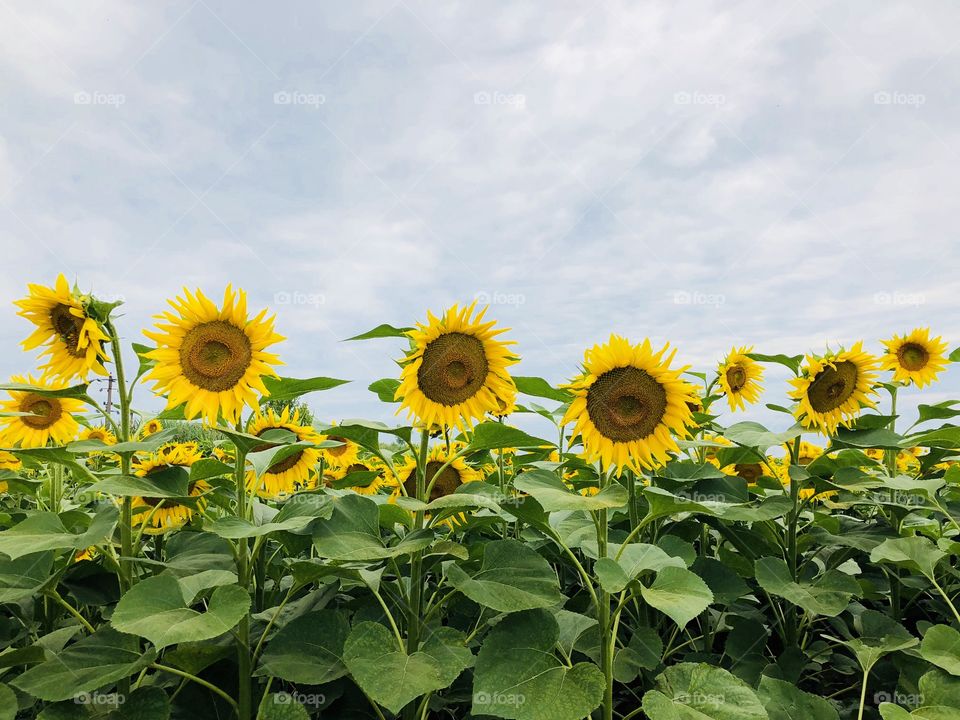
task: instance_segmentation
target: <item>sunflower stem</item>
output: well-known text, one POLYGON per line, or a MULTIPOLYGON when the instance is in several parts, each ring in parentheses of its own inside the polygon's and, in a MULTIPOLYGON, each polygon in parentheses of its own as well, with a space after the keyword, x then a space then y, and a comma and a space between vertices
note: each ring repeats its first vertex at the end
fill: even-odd
MULTIPOLYGON (((250 671, 251 667, 250 644, 250 617, 248 612, 241 619, 237 629, 238 695, 236 709, 239 720, 250 720, 252 704, 250 671)), ((239 445, 235 444, 236 453, 235 478, 237 497, 237 516, 246 520, 247 514, 247 499, 245 479, 245 471, 246 453, 239 445)), ((237 556, 240 585, 250 593, 250 550, 247 537, 238 539, 237 556)))
MULTIPOLYGON (((422 561, 422 550, 414 553, 411 561, 410 580, 410 600, 407 627, 407 654, 413 654, 418 650, 420 637, 421 611, 423 592, 422 561)), ((427 491, 427 481, 426 474, 429 437, 429 432, 425 427, 421 433, 416 479, 416 498, 426 503, 427 491)), ((418 510, 415 514, 415 527, 418 531, 424 527, 425 518, 423 510, 418 510)), ((412 702, 404 710, 404 717, 410 720, 414 720, 417 708, 412 702)))
MULTIPOLYGON (((613 649, 615 640, 613 635, 615 631, 610 612, 610 595, 601 585, 598 589, 597 597, 598 601, 597 615, 601 637, 601 668, 605 678, 604 695, 602 705, 602 720, 613 720, 613 649)), ((606 558, 608 545, 608 512, 606 508, 597 511, 597 528, 598 558, 606 558)), ((609 473, 605 472, 601 463, 599 482, 601 492, 609 483, 609 473)))

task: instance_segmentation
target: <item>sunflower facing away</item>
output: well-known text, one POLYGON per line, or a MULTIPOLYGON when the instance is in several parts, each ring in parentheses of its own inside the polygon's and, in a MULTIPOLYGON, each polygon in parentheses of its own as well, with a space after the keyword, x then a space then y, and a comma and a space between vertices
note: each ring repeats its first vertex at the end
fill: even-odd
MULTIPOLYGON (((145 534, 158 534, 180 528, 190 520, 194 512, 192 507, 180 503, 174 498, 136 497, 131 501, 135 514, 134 521, 143 525, 145 534)), ((148 479, 174 467, 188 469, 195 462, 202 459, 195 443, 172 443, 146 458, 135 460, 134 470, 136 475, 148 479)), ((188 496, 198 498, 197 505, 201 510, 205 505, 202 496, 210 490, 210 486, 201 480, 188 485, 188 496)))
MULTIPOLYGON (((5 446, 18 445, 24 448, 45 447, 50 441, 62 446, 76 438, 79 426, 72 414, 84 412, 83 401, 71 398, 56 398, 29 391, 8 391, 10 399, 0 403, 0 410, 13 413, 31 413, 27 415, 0 417, 0 441, 5 446)), ((10 382, 25 384, 48 390, 57 390, 66 387, 65 381, 38 381, 31 375, 26 378, 19 376, 12 377, 10 382)))
MULTIPOLYGON (((293 454, 271 465, 259 479, 252 467, 246 470, 246 483, 248 490, 254 491, 258 496, 268 499, 275 499, 287 496, 309 485, 312 473, 321 456, 320 450, 312 448, 302 448, 293 454)), ((279 415, 271 408, 257 412, 248 423, 247 432, 258 437, 271 430, 286 430, 294 434, 298 440, 318 444, 321 439, 318 433, 310 426, 302 425, 298 410, 291 415, 289 407, 285 407, 279 415)), ((254 452, 266 450, 274 446, 268 443, 252 448, 254 452)))
POLYGON ((445 427, 470 428, 475 421, 481 421, 485 414, 502 412, 513 403, 517 390, 506 368, 518 361, 507 348, 513 342, 496 339, 506 328, 496 329, 493 321, 483 322, 486 307, 473 317, 476 301, 461 310, 456 304, 439 319, 428 312, 428 324, 408 332, 413 347, 404 359, 400 385, 394 398, 401 401, 401 407, 428 427, 435 424, 445 427))
POLYGON ((911 333, 900 336, 895 335, 889 340, 881 341, 887 349, 881 360, 884 369, 893 371, 894 380, 906 383, 913 382, 918 388, 937 381, 937 376, 944 368, 948 361, 945 353, 948 347, 946 342, 941 341, 941 337, 929 338, 929 328, 916 328, 911 333))
POLYGON ((154 418, 143 423, 138 430, 138 438, 143 439, 159 432, 163 429, 163 423, 158 419, 154 418))
POLYGON ((110 340, 96 320, 88 315, 81 299, 72 291, 65 277, 60 273, 53 288, 32 283, 28 285, 29 295, 15 303, 20 309, 17 313, 38 327, 22 344, 25 350, 32 350, 42 345, 49 346, 40 354, 50 356, 41 369, 44 376, 52 376, 68 381, 77 377, 84 381, 90 373, 106 376, 104 344, 110 340))
POLYGON ((635 346, 622 336, 612 335, 605 345, 596 345, 585 352, 584 372, 568 385, 575 397, 562 420, 563 424, 574 422, 572 436, 580 436, 586 461, 591 463, 601 460, 608 467, 616 467, 620 472, 626 466, 640 473, 640 468, 651 468, 665 463, 669 452, 679 452, 673 436, 689 437, 688 426, 693 425, 692 412, 688 404, 695 392, 693 386, 682 380, 681 375, 686 368, 669 369, 676 350, 667 354, 669 343, 655 353, 648 338, 635 346))
POLYGON ((754 348, 745 346, 740 348, 733 348, 723 362, 719 365, 718 372, 720 385, 727 399, 731 411, 745 410, 745 402, 751 404, 758 402, 762 389, 761 383, 764 371, 762 365, 748 356, 754 348))
POLYGON ((156 381, 155 392, 167 396, 168 409, 186 403, 185 414, 188 420, 200 415, 208 424, 215 425, 219 414, 229 423, 236 423, 244 406, 257 407, 259 394, 269 395, 261 378, 266 375, 276 376, 273 365, 281 364, 279 358, 264 349, 284 338, 274 332, 274 316, 267 317, 265 309, 251 319, 248 315, 246 293, 227 285, 221 310, 198 289, 194 295, 184 288, 183 296, 169 302, 174 312, 166 311, 158 317, 157 330, 143 332, 159 346, 145 355, 156 363, 146 378, 156 381))
POLYGON ((877 393, 874 385, 877 375, 878 360, 862 349, 862 342, 858 342, 849 350, 844 350, 821 357, 808 354, 801 377, 789 381, 794 387, 788 395, 799 402, 794 414, 805 428, 815 428, 825 434, 834 434, 838 426, 846 426, 859 415, 864 407, 875 407, 875 401, 870 397, 877 393))

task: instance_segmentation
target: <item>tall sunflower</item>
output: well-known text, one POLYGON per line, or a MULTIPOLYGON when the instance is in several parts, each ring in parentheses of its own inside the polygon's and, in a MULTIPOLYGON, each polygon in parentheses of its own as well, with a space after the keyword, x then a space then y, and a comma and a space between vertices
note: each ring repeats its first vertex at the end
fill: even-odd
POLYGON ((42 345, 48 346, 40 356, 49 356, 48 361, 40 368, 45 376, 51 376, 67 381, 77 377, 84 381, 90 373, 106 376, 107 372, 104 366, 106 355, 103 344, 110 340, 97 321, 89 315, 81 297, 71 289, 64 275, 60 273, 53 287, 34 284, 28 284, 29 296, 14 302, 19 309, 18 314, 36 325, 36 329, 22 344, 25 350, 32 350, 42 345))
POLYGON ((462 309, 455 305, 439 318, 428 312, 428 323, 408 332, 413 347, 402 362, 401 383, 394 398, 401 401, 401 408, 427 426, 438 425, 463 429, 482 419, 486 413, 496 414, 508 408, 518 391, 506 368, 517 362, 508 347, 513 342, 496 339, 506 328, 496 329, 493 321, 483 322, 486 307, 474 316, 475 301, 462 309))
POLYGON ((889 340, 881 341, 887 349, 881 360, 884 369, 893 371, 894 380, 906 383, 912 382, 918 387, 935 382, 948 361, 946 355, 947 343, 942 341, 940 336, 931 339, 929 328, 917 328, 902 336, 895 335, 889 340))
POLYGON ((229 423, 236 423, 244 406, 258 407, 258 394, 269 395, 261 377, 266 375, 275 376, 273 365, 281 364, 279 358, 264 349, 284 338, 274 332, 274 316, 267 317, 265 309, 253 318, 248 317, 246 293, 227 285, 221 310, 198 289, 194 295, 184 288, 183 296, 169 302, 174 312, 166 311, 158 317, 157 330, 143 332, 159 346, 145 355, 156 363, 146 378, 156 382, 155 391, 168 397, 168 409, 186 402, 185 415, 189 420, 201 414, 206 423, 216 424, 219 414, 229 423))
POLYGON ((620 472, 625 466, 639 472, 641 468, 652 468, 666 463, 669 452, 679 452, 674 436, 689 437, 688 427, 694 424, 689 403, 695 394, 694 387, 680 378, 686 367, 669 369, 676 351, 668 352, 669 343, 655 353, 648 338, 636 346, 619 335, 612 335, 605 345, 596 345, 585 352, 583 372, 567 386, 575 396, 561 423, 574 423, 572 436, 580 436, 584 449, 584 459, 591 463, 600 460, 608 467, 616 467, 620 472))
POLYGON ((801 376, 790 381, 793 387, 788 396, 799 402, 794 414, 804 427, 818 430, 825 434, 834 434, 840 425, 848 426, 859 415, 864 407, 874 407, 876 403, 871 396, 876 394, 875 384, 878 362, 876 358, 862 349, 862 342, 858 342, 849 349, 822 356, 808 355, 801 376))
POLYGON ((718 367, 719 383, 726 397, 731 411, 746 409, 744 402, 752 404, 758 402, 762 391, 761 383, 764 372, 762 365, 748 356, 754 348, 745 346, 738 348, 734 347, 718 367))
MULTIPOLYGON (((10 399, 0 403, 0 409, 12 413, 30 413, 26 415, 0 417, 0 443, 7 446, 16 445, 25 448, 44 447, 50 442, 60 445, 64 445, 76 438, 79 426, 72 414, 84 411, 83 401, 71 398, 57 398, 35 392, 19 391, 8 391, 10 399)), ((64 380, 37 380, 31 375, 26 378, 19 376, 12 377, 10 382, 24 384, 47 390, 58 390, 66 387, 64 380)))
MULTIPOLYGON (((142 525, 146 534, 159 534, 180 528, 192 518, 194 511, 193 507, 180 503, 175 499, 144 496, 132 498, 132 506, 137 513, 133 520, 142 525)), ((195 443, 175 443, 163 447, 148 457, 135 459, 134 470, 137 476, 149 479, 176 467, 187 469, 194 463, 202 458, 195 443)), ((188 495, 197 499, 197 506, 201 509, 206 505, 203 496, 210 490, 210 486, 202 480, 188 484, 188 495)))
MULTIPOLYGON (((308 485, 313 471, 320 459, 320 450, 312 448, 301 448, 291 455, 271 465, 259 479, 252 467, 246 470, 246 485, 249 490, 266 499, 275 499, 287 496, 308 485)), ((321 439, 318 433, 310 426, 301 424, 299 412, 295 410, 291 415, 290 407, 284 407, 279 415, 271 408, 256 413, 248 423, 247 432, 259 437, 271 430, 286 430, 294 434, 298 440, 313 443, 319 443, 321 439)), ((265 443, 252 449, 259 452, 275 446, 270 443, 265 443)))

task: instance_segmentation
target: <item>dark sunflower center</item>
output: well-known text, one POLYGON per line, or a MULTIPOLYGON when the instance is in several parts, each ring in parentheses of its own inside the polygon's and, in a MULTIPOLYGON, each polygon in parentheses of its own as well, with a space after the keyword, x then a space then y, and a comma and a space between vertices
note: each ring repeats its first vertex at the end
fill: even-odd
POLYGON ((250 341, 244 331, 229 323, 218 320, 198 325, 187 332, 182 342, 179 353, 184 375, 195 385, 211 392, 219 392, 232 389, 244 375, 251 362, 252 352, 250 341))
POLYGON ((899 364, 908 371, 917 371, 923 369, 928 363, 930 356, 928 351, 922 345, 915 343, 906 343, 901 346, 897 352, 899 364))
POLYGON ((747 464, 735 464, 735 471, 738 476, 744 479, 750 484, 756 483, 756 482, 763 474, 763 469, 761 465, 757 463, 751 463, 747 464))
MULTIPOLYGON (((288 457, 271 465, 266 472, 269 474, 280 474, 292 468, 297 465, 303 455, 303 450, 299 450, 288 457)), ((250 452, 257 452, 276 447, 276 444, 270 443, 265 443, 254 446, 250 452)), ((260 437, 267 431, 287 428, 267 427, 258 432, 256 436, 260 437)))
POLYGON ((847 360, 836 363, 820 371, 811 383, 808 389, 808 395, 810 403, 814 410, 819 413, 829 412, 839 407, 852 396, 856 388, 858 369, 854 362, 847 360))
POLYGON ((106 439, 104 433, 97 431, 93 431, 88 435, 88 439, 104 441, 106 439))
POLYGON ((28 426, 35 429, 45 429, 50 427, 58 421, 62 414, 62 406, 57 398, 45 397, 35 393, 27 393, 20 402, 19 411, 32 414, 19 417, 21 421, 28 426))
POLYGON ((590 419, 599 432, 605 437, 616 442, 628 442, 645 438, 654 431, 663 418, 667 407, 666 391, 656 380, 645 371, 634 367, 622 367, 606 372, 595 381, 587 393, 587 409, 590 419))
POLYGON ((85 354, 79 347, 80 334, 84 323, 83 319, 72 314, 70 305, 59 303, 51 309, 49 315, 52 326, 70 354, 76 357, 80 357, 85 354))
POLYGON ((418 385, 426 397, 432 401, 445 405, 456 405, 473 397, 485 382, 488 370, 488 364, 482 341, 473 336, 457 332, 451 332, 442 335, 428 344, 423 353, 421 366, 418 371, 418 385))
MULTIPOLYGON (((453 466, 448 466, 436 479, 430 494, 430 501, 453 493, 462 483, 459 473, 453 466)), ((444 463, 440 461, 428 461, 426 468, 426 484, 428 487, 444 463)), ((412 497, 416 497, 416 469, 414 468, 403 482, 407 494, 412 497)))
POLYGON ((344 443, 340 445, 326 449, 329 454, 334 457, 339 457, 346 453, 349 448, 348 446, 349 442, 347 439, 338 436, 328 435, 327 440, 344 443))
POLYGON ((746 385, 747 379, 746 371, 740 365, 735 365, 727 369, 726 374, 726 380, 732 392, 739 392, 746 385))

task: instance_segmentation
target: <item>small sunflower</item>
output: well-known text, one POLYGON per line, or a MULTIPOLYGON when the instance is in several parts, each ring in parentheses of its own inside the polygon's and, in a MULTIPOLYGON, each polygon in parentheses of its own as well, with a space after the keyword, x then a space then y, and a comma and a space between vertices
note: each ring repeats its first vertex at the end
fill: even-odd
POLYGON ((801 377, 789 381, 794 387, 788 395, 799 402, 794 414, 804 427, 817 430, 828 435, 836 432, 839 425, 847 426, 859 415, 864 407, 874 407, 876 403, 870 396, 876 395, 877 359, 862 349, 862 342, 858 342, 850 349, 828 354, 823 357, 808 355, 801 377))
MULTIPOLYGON (((425 477, 427 486, 433 483, 428 502, 451 494, 461 485, 482 480, 482 472, 469 466, 463 457, 457 457, 437 476, 438 471, 454 456, 456 451, 450 452, 442 445, 437 445, 430 450, 427 459, 425 477)), ((403 486, 408 496, 416 498, 416 462, 408 457, 407 462, 397 468, 397 482, 403 486)))
MULTIPOLYGON (((176 499, 149 497, 133 497, 132 502, 133 509, 141 511, 133 520, 143 525, 145 534, 159 534, 180 528, 192 518, 194 511, 192 507, 179 503, 176 499)), ((140 477, 150 478, 174 467, 188 468, 195 462, 202 459, 195 443, 171 443, 145 459, 136 459, 134 466, 135 474, 140 477)), ((200 510, 206 505, 202 496, 210 490, 210 486, 203 480, 188 484, 188 496, 198 498, 197 503, 200 510)))
POLYGON ((90 427, 80 432, 79 440, 97 440, 107 445, 113 445, 117 444, 117 438, 109 429, 104 426, 90 427))
POLYGON ((337 424, 333 423, 329 431, 325 434, 320 436, 320 441, 330 441, 343 443, 340 445, 331 447, 323 448, 321 452, 326 466, 332 469, 342 469, 359 461, 359 446, 355 443, 343 437, 330 433, 337 424))
POLYGON ((342 479, 352 473, 365 472, 373 472, 377 473, 367 485, 353 485, 349 489, 364 495, 376 495, 383 488, 396 486, 386 467, 378 458, 370 457, 371 458, 359 459, 348 466, 343 467, 335 472, 336 479, 342 479))
MULTIPOLYGON (((806 441, 801 441, 800 444, 798 456, 794 464, 802 466, 807 466, 825 453, 822 447, 806 441)), ((783 446, 788 458, 792 455, 795 445, 791 442, 786 442, 783 446)))
POLYGON ((517 389, 506 368, 517 362, 508 347, 513 342, 496 339, 507 329, 496 329, 493 321, 483 322, 486 307, 473 317, 476 301, 461 310, 456 304, 439 319, 428 312, 428 325, 418 324, 418 328, 408 332, 413 347, 402 362, 401 383, 394 398, 401 401, 401 407, 426 426, 438 425, 463 429, 482 419, 486 413, 498 414, 507 411, 516 398, 517 389))
MULTIPOLYGON (((789 474, 789 464, 786 458, 776 457, 771 457, 769 460, 770 465, 785 491, 789 490, 791 482, 789 474)), ((836 490, 830 490, 817 493, 814 488, 800 489, 798 496, 799 500, 803 502, 808 501, 817 501, 833 497, 837 495, 836 490)))
POLYGON ((0 470, 19 471, 22 467, 22 462, 12 453, 0 450, 0 470))
POLYGON ((686 368, 669 369, 676 350, 667 354, 669 343, 655 353, 648 339, 641 344, 633 345, 623 337, 612 335, 605 345, 596 345, 585 352, 584 372, 568 385, 575 396, 561 423, 574 423, 572 435, 580 437, 584 447, 584 458, 591 463, 601 460, 609 467, 614 465, 620 472, 626 466, 640 473, 640 468, 652 468, 666 463, 669 452, 679 452, 674 436, 689 437, 688 427, 694 424, 688 403, 695 394, 693 386, 682 380, 681 375, 686 368))
POLYGON ((916 328, 911 333, 900 336, 895 335, 889 340, 881 341, 887 349, 881 360, 884 369, 893 371, 894 380, 906 383, 912 382, 919 387, 935 382, 948 361, 945 354, 948 346, 940 337, 929 338, 929 328, 916 328))
POLYGON ((167 311, 158 316, 157 330, 143 333, 158 344, 157 348, 145 354, 157 363, 146 377, 156 383, 155 392, 167 395, 168 409, 186 403, 185 414, 188 420, 201 415, 208 424, 215 425, 219 414, 227 422, 236 423, 244 406, 258 407, 258 394, 268 395, 262 376, 276 376, 273 365, 281 364, 277 356, 264 350, 269 346, 284 339, 274 331, 274 316, 267 317, 265 309, 252 318, 248 317, 246 292, 236 291, 227 285, 221 310, 198 289, 194 295, 184 288, 183 296, 169 302, 174 312, 167 311))
MULTIPOLYGON (((253 491, 262 498, 275 499, 287 496, 308 485, 314 469, 321 457, 320 450, 312 448, 301 448, 295 453, 274 464, 259 478, 251 467, 246 473, 246 482, 248 490, 253 491)), ((258 437, 271 430, 286 430, 294 434, 298 440, 313 443, 320 443, 320 436, 312 427, 301 424, 299 411, 295 411, 291 414, 289 407, 284 407, 279 415, 271 408, 257 412, 248 423, 247 432, 258 437)), ((265 443, 261 446, 254 447, 252 451, 262 451, 274 446, 269 443, 265 443)))
POLYGON ((726 474, 736 476, 746 480, 748 486, 755 486, 758 480, 763 476, 769 474, 769 472, 764 464, 759 462, 755 463, 739 463, 727 466, 721 470, 726 474))
POLYGON ((14 302, 19 309, 18 314, 33 323, 37 328, 22 344, 25 350, 32 350, 42 345, 48 345, 41 355, 50 357, 41 368, 44 376, 56 377, 66 381, 76 378, 85 380, 90 373, 106 376, 104 343, 109 342, 109 336, 105 333, 96 320, 88 315, 83 301, 70 287, 64 275, 60 273, 53 287, 34 284, 28 284, 29 296, 14 302))
POLYGON ((140 427, 138 433, 138 439, 144 439, 159 432, 163 429, 163 423, 158 419, 154 418, 143 423, 140 427))
MULTIPOLYGON (((44 447, 51 441, 62 446, 75 439, 79 426, 72 413, 81 413, 85 409, 82 401, 71 398, 59 398, 28 391, 8 391, 10 399, 0 403, 0 410, 13 413, 31 413, 27 415, 0 417, 0 442, 5 445, 16 445, 25 448, 44 447)), ((67 386, 63 380, 38 381, 31 375, 26 378, 19 376, 12 377, 10 382, 25 384, 47 390, 58 390, 67 386)))
POLYGON ((753 404, 759 401, 762 390, 761 382, 763 378, 764 370, 762 365, 748 356, 754 348, 745 346, 738 348, 734 347, 719 366, 718 371, 720 385, 726 397, 731 411, 745 410, 745 403, 753 404))

